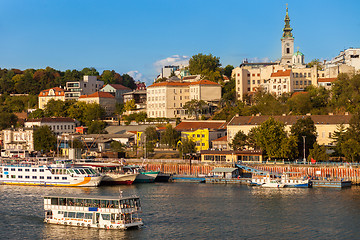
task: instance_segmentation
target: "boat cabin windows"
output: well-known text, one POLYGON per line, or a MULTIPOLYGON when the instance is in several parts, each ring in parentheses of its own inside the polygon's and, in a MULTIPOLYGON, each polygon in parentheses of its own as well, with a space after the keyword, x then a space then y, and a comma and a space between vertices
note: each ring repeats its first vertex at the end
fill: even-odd
POLYGON ((105 220, 109 221, 110 219, 110 214, 101 214, 103 220, 105 220))
POLYGON ((94 199, 70 198, 63 198, 51 197, 51 205, 73 206, 95 207, 102 208, 117 208, 121 207, 123 209, 130 208, 134 208, 138 209, 141 207, 139 198, 124 199, 119 201, 119 200, 94 199))

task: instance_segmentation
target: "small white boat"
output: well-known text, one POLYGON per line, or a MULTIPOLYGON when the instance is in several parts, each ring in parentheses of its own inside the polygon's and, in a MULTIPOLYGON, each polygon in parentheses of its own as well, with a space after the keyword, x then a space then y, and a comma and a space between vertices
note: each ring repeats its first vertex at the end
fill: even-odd
POLYGON ((44 222, 51 224, 57 224, 91 228, 114 229, 125 229, 133 227, 139 227, 143 225, 142 219, 138 217, 138 214, 141 210, 140 200, 137 196, 125 197, 121 196, 117 198, 113 197, 90 197, 54 196, 44 196, 44 203, 45 217, 44 222))
POLYGON ((271 180, 265 182, 265 183, 261 185, 261 187, 268 188, 283 188, 285 187, 285 183, 284 185, 281 181, 277 180, 273 180, 269 179, 271 180))

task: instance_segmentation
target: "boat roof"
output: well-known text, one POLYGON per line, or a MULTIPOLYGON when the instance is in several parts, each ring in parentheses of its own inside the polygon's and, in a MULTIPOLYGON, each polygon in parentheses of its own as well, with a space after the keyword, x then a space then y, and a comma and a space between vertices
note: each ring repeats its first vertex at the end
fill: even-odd
POLYGON ((118 167, 123 165, 119 163, 109 163, 93 162, 83 162, 85 163, 81 162, 77 162, 73 165, 78 166, 87 167, 91 166, 92 167, 118 167))
POLYGON ((236 168, 231 168, 221 167, 217 167, 215 168, 210 172, 223 172, 230 173, 238 169, 236 168))
POLYGON ((86 199, 103 200, 120 200, 129 199, 133 199, 137 198, 138 199, 140 197, 133 195, 135 196, 125 196, 121 197, 109 196, 85 196, 87 197, 80 196, 76 196, 64 195, 60 196, 52 195, 45 195, 47 196, 43 196, 43 198, 67 198, 82 199, 86 199))

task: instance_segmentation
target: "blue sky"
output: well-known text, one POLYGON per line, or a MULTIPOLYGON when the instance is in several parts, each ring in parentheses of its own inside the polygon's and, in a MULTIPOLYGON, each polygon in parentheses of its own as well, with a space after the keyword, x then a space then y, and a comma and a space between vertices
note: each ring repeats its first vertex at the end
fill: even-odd
POLYGON ((280 41, 284 24, 285 4, 289 3, 289 12, 295 43, 305 55, 306 63, 314 58, 329 59, 335 56, 342 50, 349 47, 360 47, 360 19, 358 15, 360 8, 360 1, 310 1, 306 0, 298 1, 279 1, 257 0, 250 1, 177 0, 106 0, 101 1, 83 0, 0 0, 0 68, 44 68, 48 66, 61 70, 94 67, 101 73, 105 69, 112 69, 122 74, 130 72, 137 78, 144 80, 149 84, 157 75, 161 65, 187 59, 197 53, 212 54, 219 57, 223 66, 229 65, 238 66, 245 57, 251 60, 263 59, 278 60, 281 54, 280 41))

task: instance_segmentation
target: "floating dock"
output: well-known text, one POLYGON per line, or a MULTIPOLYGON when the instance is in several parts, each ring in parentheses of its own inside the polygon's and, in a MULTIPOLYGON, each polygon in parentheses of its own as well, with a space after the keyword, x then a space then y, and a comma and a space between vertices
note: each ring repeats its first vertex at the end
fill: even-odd
POLYGON ((179 182, 196 183, 205 183, 205 177, 201 177, 193 175, 173 175, 172 177, 172 181, 175 182, 179 182))
POLYGON ((249 184, 249 178, 229 178, 211 177, 206 177, 205 180, 206 183, 221 184, 249 184))
POLYGON ((333 188, 340 188, 351 187, 352 183, 351 181, 342 180, 338 181, 334 180, 311 180, 312 186, 313 187, 333 188))

